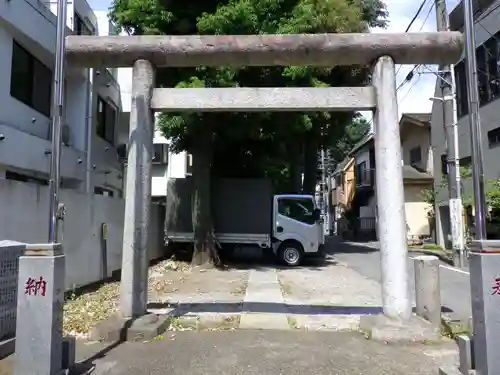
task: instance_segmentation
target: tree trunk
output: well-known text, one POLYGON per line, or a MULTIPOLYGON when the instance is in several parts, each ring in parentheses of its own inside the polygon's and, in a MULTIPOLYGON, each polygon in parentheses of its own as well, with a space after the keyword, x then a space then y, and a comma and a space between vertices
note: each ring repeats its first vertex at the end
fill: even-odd
POLYGON ((317 182, 318 155, 319 144, 317 139, 313 131, 307 133, 305 140, 304 149, 304 176, 302 188, 304 194, 310 194, 314 195, 317 182))
POLYGON ((210 131, 202 131, 197 138, 192 151, 193 163, 192 176, 194 184, 193 214, 194 244, 192 266, 209 266, 218 265, 219 259, 215 245, 213 232, 213 228, 211 210, 211 177, 212 143, 210 131))

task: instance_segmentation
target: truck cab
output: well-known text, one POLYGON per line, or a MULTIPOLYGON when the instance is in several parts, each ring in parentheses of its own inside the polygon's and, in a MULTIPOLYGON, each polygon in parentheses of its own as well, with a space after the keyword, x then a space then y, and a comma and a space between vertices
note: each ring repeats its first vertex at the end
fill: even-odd
POLYGON ((321 253, 325 240, 323 225, 320 215, 320 211, 317 206, 314 196, 310 195, 275 195, 273 199, 273 227, 272 231, 273 243, 273 249, 281 263, 290 266, 295 266, 301 264, 305 256, 321 253))

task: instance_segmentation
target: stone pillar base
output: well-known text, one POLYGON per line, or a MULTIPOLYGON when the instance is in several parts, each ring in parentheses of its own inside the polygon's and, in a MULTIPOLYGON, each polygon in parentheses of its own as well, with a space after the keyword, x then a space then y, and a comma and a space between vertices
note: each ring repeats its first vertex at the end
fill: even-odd
POLYGON ((412 316, 409 321, 402 321, 389 318, 384 315, 367 315, 361 317, 360 324, 360 330, 365 333, 368 339, 376 341, 382 341, 390 343, 427 342, 439 342, 441 339, 441 333, 439 328, 437 328, 430 323, 416 316, 412 316))
POLYGON ((168 315, 147 314, 138 318, 126 318, 116 315, 107 320, 96 325, 90 332, 90 339, 96 341, 112 342, 133 341, 144 341, 151 340, 165 332, 169 327, 172 317, 168 315))

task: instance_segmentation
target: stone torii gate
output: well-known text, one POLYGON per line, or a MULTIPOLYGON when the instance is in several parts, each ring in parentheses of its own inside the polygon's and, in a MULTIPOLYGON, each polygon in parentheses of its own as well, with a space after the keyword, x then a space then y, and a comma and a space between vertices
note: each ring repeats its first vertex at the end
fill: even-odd
POLYGON ((405 214, 395 74, 395 64, 448 64, 458 60, 463 50, 463 38, 460 32, 346 34, 217 36, 67 36, 66 53, 68 65, 82 67, 133 67, 132 102, 130 121, 121 288, 121 318, 116 321, 121 328, 132 320, 133 331, 161 329, 161 319, 147 315, 147 298, 148 262, 147 255, 149 208, 151 200, 151 175, 153 148, 154 111, 343 111, 374 110, 377 195, 382 278, 383 312, 386 317, 404 322, 411 320, 412 308, 408 274, 405 214), (230 66, 308 66, 329 67, 340 65, 369 65, 373 66, 372 85, 365 87, 298 88, 155 88, 155 67, 230 66))

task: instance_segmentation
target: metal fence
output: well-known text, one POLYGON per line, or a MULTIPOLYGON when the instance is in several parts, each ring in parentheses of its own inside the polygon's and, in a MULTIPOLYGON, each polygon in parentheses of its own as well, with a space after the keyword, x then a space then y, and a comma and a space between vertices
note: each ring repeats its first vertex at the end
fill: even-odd
POLYGON ((18 277, 19 258, 23 253, 26 244, 10 241, 0 241, 0 340, 4 340, 11 337, 15 336, 16 324, 17 302, 18 277))

